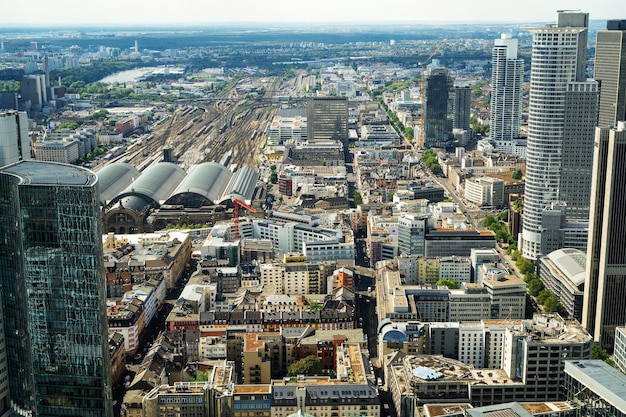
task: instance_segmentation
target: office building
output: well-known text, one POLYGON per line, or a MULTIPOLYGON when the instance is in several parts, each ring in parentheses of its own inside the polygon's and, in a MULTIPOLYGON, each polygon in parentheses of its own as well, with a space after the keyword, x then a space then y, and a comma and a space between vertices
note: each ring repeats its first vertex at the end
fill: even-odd
POLYGON ((326 141, 331 140, 340 141, 343 145, 344 155, 348 150, 348 99, 345 97, 329 96, 331 97, 309 97, 307 101, 307 135, 309 142, 320 140, 326 141))
POLYGON ((577 408, 576 416, 599 417, 626 417, 626 377, 617 370, 597 358, 596 360, 579 360, 565 361, 564 368, 565 375, 564 388, 565 400, 577 408))
POLYGON ((626 203, 626 168, 623 162, 626 157, 626 129, 623 123, 619 123, 617 129, 603 128, 596 128, 596 135, 593 173, 591 209, 587 253, 587 262, 582 323, 594 338, 599 341, 602 349, 613 350, 615 327, 626 325, 626 250, 626 225, 624 221, 624 207, 626 203))
POLYGON ((428 216, 424 215, 415 215, 404 213, 398 218, 398 242, 399 254, 404 257, 411 256, 424 256, 425 252, 425 235, 428 230, 428 216))
POLYGON ((25 112, 9 111, 4 112, 0 112, 0 167, 8 165, 23 160, 31 160, 30 140, 28 133, 28 119, 25 112))
POLYGON ((492 74, 490 120, 490 130, 491 138, 496 141, 497 147, 502 148, 497 142, 507 142, 519 137, 521 112, 521 88, 523 80, 524 61, 518 57, 518 41, 507 34, 503 34, 500 39, 495 40, 492 52, 492 74))
POLYGON ((25 103, 26 107, 29 111, 37 112, 42 110, 43 105, 48 102, 46 83, 46 76, 43 74, 30 74, 23 77, 20 83, 20 88, 22 99, 25 103))
POLYGON ((601 89, 599 108, 598 127, 605 127, 616 126, 617 122, 626 120, 626 20, 608 20, 607 25, 607 30, 601 30, 597 32, 596 43, 596 50, 594 70, 594 79, 600 83, 601 89))
POLYGON ((521 242, 523 257, 534 260, 544 253, 541 242, 543 226, 542 221, 542 211, 556 202, 565 204, 565 218, 587 220, 589 212, 590 178, 593 150, 593 127, 597 123, 598 85, 596 81, 587 81, 585 72, 588 29, 588 13, 561 11, 558 15, 558 24, 529 30, 533 36, 530 87, 525 197, 521 242))
POLYGON ((0 248, 0 273, 9 385, 11 394, 13 415, 32 416, 59 416, 112 417, 110 361, 107 331, 105 285, 102 251, 102 233, 97 176, 84 168, 33 161, 22 161, 0 169, 0 234, 4 240, 0 248))
POLYGON ((538 265, 538 274, 545 287, 555 295, 560 301, 568 316, 581 322, 584 296, 584 289, 586 262, 586 254, 578 249, 564 248, 553 252, 546 256, 540 258, 538 265))
MULTIPOLYGON (((8 372, 6 356, 6 348, 5 341, 4 326, 0 324, 0 417, 7 417, 11 415, 10 399, 8 381, 8 372)), ((2 309, 2 304, 0 301, 0 317, 4 317, 2 309)))
POLYGON ((613 357, 616 367, 626 374, 626 326, 621 326, 616 328, 615 333, 615 341, 613 353, 613 357))
POLYGON ((424 148, 445 147, 452 134, 452 122, 448 117, 449 94, 452 89, 452 80, 446 68, 433 68, 428 76, 426 80, 425 95, 426 99, 425 104, 425 139, 424 148))
POLYGON ((464 130, 469 132, 471 130, 470 125, 471 94, 471 90, 469 86, 465 85, 466 86, 454 86, 453 91, 454 91, 453 110, 453 129, 457 129, 464 130))

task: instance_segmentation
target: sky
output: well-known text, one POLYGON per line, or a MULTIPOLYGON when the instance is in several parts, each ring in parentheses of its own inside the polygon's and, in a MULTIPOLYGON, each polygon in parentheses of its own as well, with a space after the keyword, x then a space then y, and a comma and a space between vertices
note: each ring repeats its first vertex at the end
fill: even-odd
POLYGON ((1 7, 0 26, 82 26, 86 24, 109 25, 172 25, 210 23, 237 23, 241 22, 304 23, 377 22, 381 23, 410 22, 550 22, 556 21, 556 11, 560 9, 579 9, 590 14, 590 19, 626 19, 626 1, 622 0, 473 0, 278 0, 54 0, 0 0, 0 4, 11 1, 10 6, 1 7))

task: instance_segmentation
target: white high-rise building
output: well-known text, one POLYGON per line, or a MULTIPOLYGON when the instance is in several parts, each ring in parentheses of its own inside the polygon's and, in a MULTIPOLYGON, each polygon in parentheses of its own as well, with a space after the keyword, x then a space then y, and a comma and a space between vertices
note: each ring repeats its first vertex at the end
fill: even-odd
POLYGON ((519 137, 521 110, 521 90, 523 79, 524 63, 523 59, 518 58, 518 40, 513 38, 508 34, 502 34, 500 39, 495 40, 492 55, 492 80, 490 126, 491 138, 496 141, 509 141, 519 137))
POLYGON ((28 134, 28 120, 26 112, 21 112, 10 110, 5 112, 0 112, 0 167, 8 165, 23 160, 31 160, 30 142, 30 138, 28 134))
POLYGON ((529 259, 536 259, 542 253, 541 242, 542 231, 546 228, 542 225, 542 212, 558 201, 565 206, 564 215, 566 219, 588 221, 594 134, 597 116, 598 100, 598 83, 586 79, 586 55, 589 17, 587 13, 575 12, 558 12, 558 24, 529 30, 533 36, 530 86, 525 199, 521 238, 523 256, 529 259))

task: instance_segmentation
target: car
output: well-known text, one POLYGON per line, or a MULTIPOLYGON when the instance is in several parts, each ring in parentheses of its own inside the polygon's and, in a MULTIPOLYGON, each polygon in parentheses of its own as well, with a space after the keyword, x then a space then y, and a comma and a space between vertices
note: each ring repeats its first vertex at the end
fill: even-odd
POLYGON ((134 355, 133 359, 136 360, 140 360, 142 357, 143 356, 139 353, 135 355, 134 355))

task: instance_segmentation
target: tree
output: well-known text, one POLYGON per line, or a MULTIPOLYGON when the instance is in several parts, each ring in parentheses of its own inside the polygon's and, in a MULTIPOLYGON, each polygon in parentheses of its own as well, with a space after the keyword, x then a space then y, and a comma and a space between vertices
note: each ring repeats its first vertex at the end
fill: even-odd
POLYGON ((512 178, 517 180, 521 180, 523 176, 523 173, 521 169, 516 169, 516 170, 512 172, 511 176, 512 178))
POLYGON ((276 184, 278 181, 278 175, 276 171, 272 171, 269 178, 271 183, 276 184))
POLYGON ((543 289, 545 288, 543 282, 539 279, 534 279, 530 281, 529 281, 527 285, 528 292, 532 295, 534 296, 538 296, 543 289))
POLYGON ((554 312, 561 314, 564 312, 564 308, 559 300, 554 294, 550 293, 550 294, 546 299, 543 304, 544 306, 544 310, 549 313, 554 312))
POLYGON ((67 128, 71 130, 75 130, 79 127, 79 123, 75 121, 65 121, 67 122, 63 122, 57 126, 58 129, 62 129, 67 128))
POLYGON ((361 194, 357 191, 354 191, 353 196, 354 202, 356 206, 358 206, 362 204, 363 202, 361 194))
POLYGON ((553 295, 549 290, 545 289, 544 289, 540 291, 536 298, 537 302, 543 305, 545 304, 549 297, 553 295))
POLYGON ((317 301, 310 301, 308 305, 308 309, 312 311, 319 311, 323 310, 324 307, 323 304, 317 301))
POLYGON ((404 131, 404 136, 407 138, 405 139, 412 140, 414 137, 414 131, 413 127, 409 127, 411 126, 407 127, 406 127, 404 131))
POLYGON ((109 112, 105 109, 101 109, 93 114, 91 117, 91 119, 96 120, 100 118, 106 118, 109 114, 109 112))
POLYGON ((198 370, 192 380, 194 382, 203 382, 208 381, 208 371, 204 371, 198 370))
POLYGON ((277 168, 275 164, 273 164, 270 166, 270 170, 272 171, 276 171, 276 167, 277 168))
POLYGON ((310 355, 293 363, 289 366, 288 371, 288 376, 307 375, 307 376, 318 375, 322 373, 322 368, 321 359, 314 355, 310 355))
POLYGON ((449 288, 450 289, 455 289, 459 288, 458 284, 452 279, 444 278, 440 279, 436 282, 436 285, 441 286, 445 286, 449 288))

